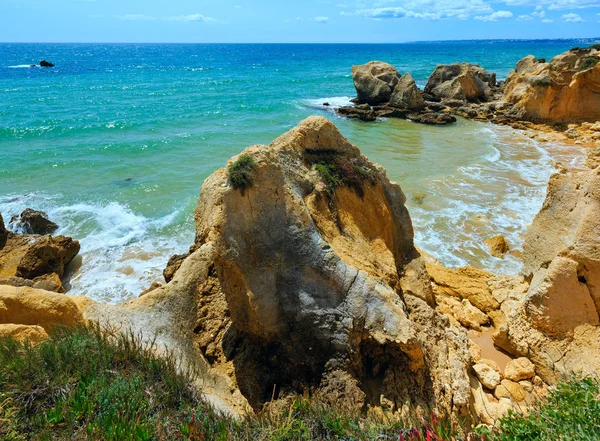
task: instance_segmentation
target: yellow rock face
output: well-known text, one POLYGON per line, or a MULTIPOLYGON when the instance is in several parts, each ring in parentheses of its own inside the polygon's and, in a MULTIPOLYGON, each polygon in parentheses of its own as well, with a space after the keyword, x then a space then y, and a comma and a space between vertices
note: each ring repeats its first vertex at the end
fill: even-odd
POLYGON ((0 325, 0 337, 7 337, 9 336, 20 342, 30 341, 34 345, 46 339, 48 335, 42 327, 34 325, 1 324, 0 325))
POLYGON ((577 51, 569 51, 555 57, 548 63, 539 63, 531 56, 524 58, 517 66, 517 70, 507 78, 503 100, 515 104, 515 111, 520 118, 535 122, 569 122, 592 121, 600 120, 600 55, 600 51, 592 49, 585 49, 577 51))
POLYGON ((14 287, 0 284, 0 324, 35 325, 48 330, 55 324, 73 325, 84 322, 83 315, 72 300, 64 295, 26 287, 14 287))

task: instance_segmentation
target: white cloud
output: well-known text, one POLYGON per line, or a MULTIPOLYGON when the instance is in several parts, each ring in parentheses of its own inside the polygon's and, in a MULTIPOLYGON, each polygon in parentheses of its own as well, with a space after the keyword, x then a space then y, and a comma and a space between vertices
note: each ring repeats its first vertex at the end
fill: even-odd
POLYGON ((538 9, 540 8, 536 8, 536 11, 532 12, 531 14, 519 15, 518 18, 520 20, 532 20, 535 18, 545 18, 546 14, 547 13, 543 10, 538 9))
POLYGON ((550 10, 580 9, 600 6, 600 2, 597 0, 500 0, 501 3, 513 6, 534 6, 538 9, 546 8, 550 10))
POLYGON ((354 14, 352 12, 342 11, 340 13, 341 16, 353 16, 354 14))
POLYGON ((130 14, 126 15, 118 16, 115 17, 122 20, 137 21, 169 21, 192 22, 202 22, 206 23, 213 22, 218 22, 215 18, 205 16, 201 14, 194 14, 174 16, 151 16, 140 14, 130 14))
POLYGON ((524 20, 528 21, 529 20, 533 20, 534 18, 533 16, 529 15, 519 15, 518 18, 520 20, 524 20))
POLYGON ((326 23, 329 19, 329 17, 321 16, 317 16, 319 17, 315 17, 314 20, 320 23, 326 23))
POLYGON ((576 23, 584 21, 580 15, 575 13, 567 13, 569 14, 564 14, 562 17, 563 21, 568 22, 576 23))
POLYGON ((475 16, 474 19, 486 22, 494 22, 498 20, 499 19, 509 18, 513 17, 513 13, 510 11, 501 10, 503 11, 497 11, 489 15, 483 16, 475 16))
POLYGON ((366 17, 375 19, 412 18, 416 18, 429 20, 452 19, 466 19, 474 15, 493 14, 493 9, 487 1, 483 0, 454 0, 454 1, 442 0, 366 0, 366 3, 372 3, 372 7, 365 7, 365 1, 362 1, 363 8, 356 11, 356 15, 360 15, 366 17))
POLYGON ((555 21, 551 19, 544 19, 543 18, 542 23, 552 23, 555 21))

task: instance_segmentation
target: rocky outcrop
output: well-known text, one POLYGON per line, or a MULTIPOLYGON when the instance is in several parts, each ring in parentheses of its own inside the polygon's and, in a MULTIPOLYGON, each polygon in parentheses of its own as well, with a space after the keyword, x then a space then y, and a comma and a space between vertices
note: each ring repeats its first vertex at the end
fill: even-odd
POLYGON ((0 285, 0 325, 17 325, 38 326, 47 331, 57 324, 70 326, 84 322, 83 316, 76 304, 70 297, 64 295, 26 287, 14 287, 6 285, 0 285))
POLYGON ((2 215, 0 213, 0 250, 4 247, 8 239, 9 233, 5 226, 2 215))
POLYGON ((600 52, 596 49, 589 48, 570 50, 553 58, 549 63, 537 60, 532 56, 528 56, 519 62, 515 71, 507 78, 504 93, 504 100, 515 105, 512 114, 514 118, 537 122, 554 122, 563 124, 568 122, 595 121, 600 120, 600 52))
POLYGON ((479 66, 465 63, 457 64, 448 65, 438 65, 430 77, 426 86, 424 92, 438 98, 452 100, 469 101, 474 102, 487 101, 494 96, 492 89, 496 87, 496 77, 494 73, 489 73, 479 66))
POLYGON ((40 66, 43 67, 54 67, 56 66, 52 63, 45 60, 41 60, 40 62, 40 66))
POLYGON ((516 356, 525 356, 534 362, 538 374, 547 382, 553 382, 560 376, 574 371, 586 374, 597 374, 600 370, 600 235, 600 166, 592 170, 558 174, 551 177, 546 201, 526 234, 524 246, 524 274, 530 282, 526 292, 504 302, 501 308, 507 320, 494 335, 495 343, 516 356))
POLYGON ((352 66, 352 76, 355 87, 357 91, 357 102, 371 105, 375 105, 388 102, 399 80, 398 73, 394 67, 387 63, 377 61, 373 61, 366 64, 352 66))
POLYGON ((13 231, 24 234, 37 234, 42 235, 54 233, 58 228, 57 224, 48 219, 47 214, 41 211, 38 211, 27 208, 19 215, 13 216, 9 224, 13 231))
POLYGON ((383 169, 369 162, 327 119, 311 117, 267 146, 251 146, 242 154, 251 156, 256 164, 250 185, 242 190, 229 186, 228 169, 218 170, 204 182, 196 212, 196 250, 185 259, 169 284, 152 291, 127 307, 139 309, 148 304, 165 315, 186 298, 195 308, 178 308, 179 321, 186 323, 198 351, 212 372, 226 373, 233 385, 255 409, 271 399, 308 390, 321 391, 321 396, 334 401, 350 395, 358 407, 380 406, 383 400, 400 413, 407 405, 466 415, 471 394, 467 372, 470 361, 466 335, 433 309, 434 301, 424 263, 414 247, 412 226, 401 188, 388 180, 383 169))
POLYGON ((410 73, 406 73, 400 78, 391 95, 388 104, 389 106, 402 109, 406 109, 412 111, 420 111, 424 109, 424 100, 413 78, 410 73))
POLYGON ((454 116, 444 113, 428 112, 423 113, 412 113, 407 116, 411 121, 420 123, 428 125, 445 125, 456 122, 456 118, 454 116))
POLYGON ((79 252, 80 248, 79 242, 68 237, 58 236, 20 235, 8 232, 4 246, 0 248, 0 284, 16 286, 24 286, 54 291, 64 293, 65 291, 61 280, 65 274, 65 268, 79 252))

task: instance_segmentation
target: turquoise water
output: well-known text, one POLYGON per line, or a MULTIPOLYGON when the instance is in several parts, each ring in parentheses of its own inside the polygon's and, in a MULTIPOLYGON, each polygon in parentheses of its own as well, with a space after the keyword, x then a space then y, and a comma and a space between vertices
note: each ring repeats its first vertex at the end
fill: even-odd
POLYGON ((557 156, 568 162, 578 162, 580 151, 555 145, 543 150, 535 143, 509 129, 463 120, 451 127, 426 127, 399 120, 372 124, 339 119, 321 103, 344 104, 355 94, 350 73, 351 65, 378 59, 393 63, 401 73, 409 70, 422 87, 436 64, 463 61, 478 63, 502 77, 526 54, 550 58, 582 41, 554 41, 421 43, 394 45, 190 45, 0 44, 0 210, 6 219, 26 207, 44 209, 61 227, 60 233, 74 236, 82 241, 82 261, 74 267, 73 292, 115 302, 131 297, 158 278, 170 254, 185 251, 193 240, 193 211, 203 179, 248 145, 268 142, 314 113, 331 118, 345 135, 373 160, 382 164, 407 193, 418 245, 452 267, 467 264, 509 273, 519 271, 520 263, 515 259, 498 260, 488 256, 481 240, 496 234, 505 234, 518 249, 523 229, 541 205, 552 162, 557 156), (29 67, 44 58, 56 64, 54 70, 29 67))

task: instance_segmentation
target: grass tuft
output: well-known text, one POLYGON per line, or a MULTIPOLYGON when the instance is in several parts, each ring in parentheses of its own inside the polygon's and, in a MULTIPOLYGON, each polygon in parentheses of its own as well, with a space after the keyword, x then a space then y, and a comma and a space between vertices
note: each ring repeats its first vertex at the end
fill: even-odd
POLYGON ((579 71, 583 71, 594 67, 600 62, 600 59, 590 56, 591 57, 586 57, 582 59, 581 63, 578 68, 579 71))
POLYGON ((256 168, 256 164, 254 158, 248 154, 242 154, 235 162, 228 167, 228 181, 233 188, 243 190, 252 186, 253 179, 253 173, 256 168))

